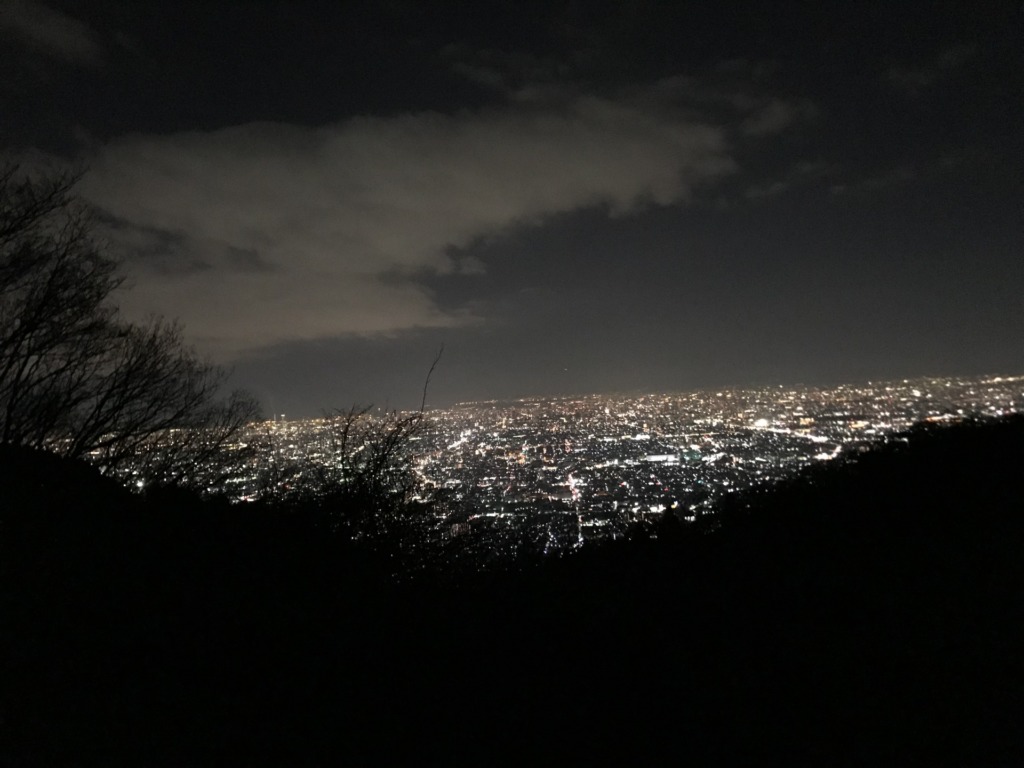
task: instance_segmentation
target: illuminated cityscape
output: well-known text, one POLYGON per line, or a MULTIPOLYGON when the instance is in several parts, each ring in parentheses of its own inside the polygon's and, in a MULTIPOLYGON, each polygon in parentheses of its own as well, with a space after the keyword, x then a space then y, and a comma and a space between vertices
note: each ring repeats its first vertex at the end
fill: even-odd
POLYGON ((0 0, 0 768, 68 766, 596 765, 647 766, 1024 766, 1024 44, 1024 2, 544 2, 0 0))
MULTIPOLYGON (((791 476, 801 468, 882 442, 917 423, 952 421, 973 416, 999 416, 1024 410, 1024 376, 991 376, 976 378, 931 378, 822 387, 786 386, 643 395, 599 395, 463 403, 449 409, 429 411, 420 431, 409 439, 411 468, 419 483, 415 500, 428 501, 429 514, 416 519, 404 542, 412 563, 443 562, 481 567, 525 556, 564 554, 597 541, 621 538, 638 525, 656 536, 656 524, 667 512, 686 522, 713 513, 722 496, 791 476)), ((256 475, 269 462, 330 466, 336 460, 336 422, 330 419, 289 421, 278 419, 258 426, 269 451, 242 485, 239 498, 258 498, 256 475)))

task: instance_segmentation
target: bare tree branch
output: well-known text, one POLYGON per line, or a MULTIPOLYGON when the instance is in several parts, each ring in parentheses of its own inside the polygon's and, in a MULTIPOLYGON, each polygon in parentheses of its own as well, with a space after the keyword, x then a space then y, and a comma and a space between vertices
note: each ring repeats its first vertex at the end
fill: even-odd
POLYGON ((40 178, 21 173, 17 165, 0 167, 0 444, 40 446, 68 456, 92 459, 110 473, 144 472, 150 481, 198 484, 213 482, 243 457, 230 442, 259 410, 253 398, 238 392, 224 403, 217 399, 226 375, 220 368, 201 362, 185 344, 180 325, 157 318, 142 324, 124 322, 109 299, 122 282, 117 262, 105 255, 93 238, 94 218, 72 195, 79 173, 63 172, 40 178))
POLYGON ((420 409, 419 409, 422 414, 425 410, 426 400, 429 386, 432 376, 444 352, 444 346, 442 342, 439 348, 425 378, 422 394, 420 409))

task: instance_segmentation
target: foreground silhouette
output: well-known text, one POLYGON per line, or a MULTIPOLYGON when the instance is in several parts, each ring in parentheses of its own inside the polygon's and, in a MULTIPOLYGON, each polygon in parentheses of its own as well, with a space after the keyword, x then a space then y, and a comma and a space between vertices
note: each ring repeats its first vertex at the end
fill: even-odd
POLYGON ((541 759, 606 764, 677 758, 702 764, 933 765, 1024 765, 1024 557, 1024 495, 1018 474, 1024 463, 1024 418, 913 431, 877 451, 814 470, 779 488, 732 499, 722 514, 687 526, 668 518, 654 537, 603 547, 512 573, 394 586, 387 555, 361 549, 336 532, 339 509, 227 505, 176 492, 131 495, 83 465, 20 449, 0 454, 0 566, 2 574, 0 765, 358 764, 531 764, 541 759))

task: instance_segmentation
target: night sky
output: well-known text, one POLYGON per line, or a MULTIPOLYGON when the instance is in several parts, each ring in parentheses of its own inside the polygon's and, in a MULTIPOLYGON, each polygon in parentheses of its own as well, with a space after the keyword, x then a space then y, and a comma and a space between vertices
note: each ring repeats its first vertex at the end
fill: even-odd
POLYGON ((181 319, 197 351, 234 369, 232 384, 252 390, 269 413, 305 416, 358 403, 417 406, 426 372, 440 344, 446 350, 432 381, 428 403, 574 393, 659 391, 769 383, 818 384, 908 376, 1024 372, 1024 9, 1019 2, 907 3, 404 2, 119 2, 0 0, 0 148, 30 164, 85 167, 80 193, 99 210, 100 234, 123 260, 132 288, 118 298, 130 318, 156 313, 181 319))

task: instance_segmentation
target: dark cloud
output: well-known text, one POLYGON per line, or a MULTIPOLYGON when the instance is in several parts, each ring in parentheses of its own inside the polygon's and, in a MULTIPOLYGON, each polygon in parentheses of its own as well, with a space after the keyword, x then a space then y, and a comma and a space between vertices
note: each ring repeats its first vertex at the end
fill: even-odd
POLYGON ((93 29, 87 24, 65 13, 55 10, 36 0, 6 0, 0 8, 0 36, 16 40, 50 56, 78 65, 95 66, 101 62, 103 54, 102 48, 93 29))
POLYGON ((564 83, 577 75, 570 57, 546 57, 523 51, 510 52, 493 49, 472 50, 463 45, 450 44, 441 52, 444 59, 451 62, 452 70, 457 74, 483 87, 510 95, 525 87, 533 87, 545 83, 564 83))
POLYGON ((232 246, 227 246, 225 254, 225 263, 228 270, 236 270, 240 272, 265 273, 275 272, 278 268, 268 262, 254 249, 245 249, 232 246))
POLYGON ((813 119, 817 114, 817 110, 810 102, 805 100, 795 103, 789 102, 776 98, 772 98, 742 123, 742 131, 746 134, 752 136, 772 135, 779 133, 797 122, 813 119))
POLYGON ((917 95, 931 87, 954 71, 962 67, 978 54, 974 44, 958 43, 944 48, 922 66, 911 67, 899 66, 890 68, 887 73, 888 78, 892 85, 901 90, 912 95, 917 95))
POLYGON ((832 180, 834 186, 837 182, 833 180, 839 176, 839 169, 823 161, 802 160, 797 162, 787 169, 780 170, 773 178, 751 182, 744 190, 743 195, 747 198, 753 200, 770 198, 787 192, 791 190, 809 187, 821 187, 832 180))

